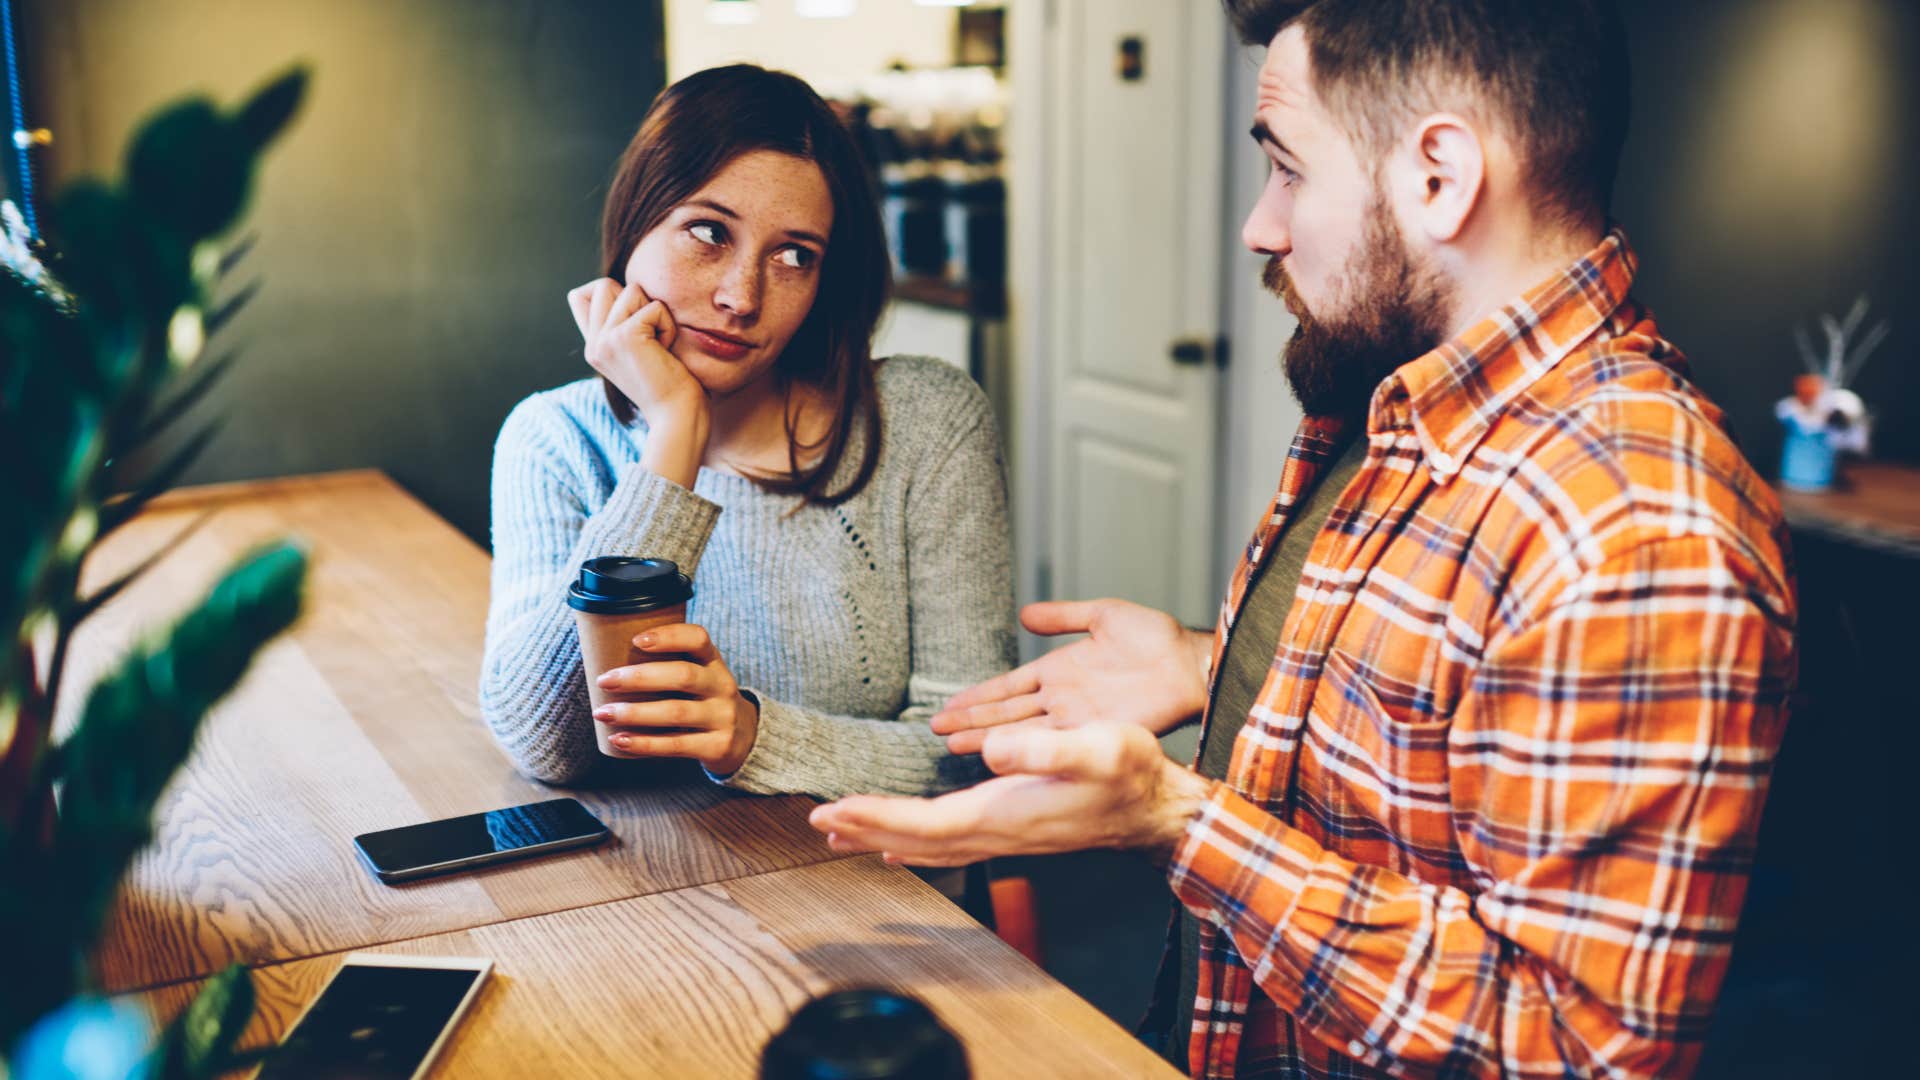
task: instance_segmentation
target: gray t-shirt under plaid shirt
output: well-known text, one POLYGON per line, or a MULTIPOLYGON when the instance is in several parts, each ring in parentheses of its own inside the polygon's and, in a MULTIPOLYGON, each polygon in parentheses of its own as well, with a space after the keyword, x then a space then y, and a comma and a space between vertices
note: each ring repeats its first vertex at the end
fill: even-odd
MULTIPOLYGON (((1278 547, 1255 573, 1223 654, 1205 740, 1198 750, 1197 770, 1210 779, 1223 780, 1229 771, 1234 745, 1272 668, 1284 623, 1292 608, 1309 553, 1344 490, 1365 462, 1367 439, 1356 436, 1332 462, 1289 523, 1278 547)), ((1166 1044, 1167 1058, 1176 1068, 1187 1071, 1190 1008, 1198 987, 1198 921, 1182 906, 1178 911, 1179 963, 1175 994, 1176 1018, 1166 1044)))
MULTIPOLYGON (((593 378, 527 397, 507 417, 496 444, 492 489, 494 564, 480 696, 482 713, 502 748, 521 771, 548 782, 577 783, 607 760, 597 753, 567 587, 583 559, 601 554, 672 558, 695 579, 688 620, 707 629, 737 681, 761 703, 757 742, 740 770, 717 781, 752 793, 803 792, 829 798, 859 792, 926 794, 970 783, 983 775, 976 759, 950 756, 925 721, 951 694, 1005 670, 1013 659, 1011 566, 1003 464, 987 398, 966 374, 938 360, 899 356, 876 366, 883 435, 877 471, 862 492, 836 507, 803 504, 797 496, 773 495, 743 477, 702 469, 691 492, 639 466, 647 428, 620 426, 593 378)), ((867 432, 857 427, 830 491, 856 472, 867 432)))

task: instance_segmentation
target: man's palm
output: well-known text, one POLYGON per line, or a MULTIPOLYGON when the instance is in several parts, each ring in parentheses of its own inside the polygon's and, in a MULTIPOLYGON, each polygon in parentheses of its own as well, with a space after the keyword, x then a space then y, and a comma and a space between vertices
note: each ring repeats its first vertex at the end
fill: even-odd
POLYGON ((1187 629, 1166 613, 1121 600, 1039 603, 1022 610, 1022 623, 1041 635, 1086 633, 1090 636, 955 696, 932 722, 934 732, 947 735, 950 750, 956 753, 977 752, 987 729, 1011 723, 1065 728, 1097 723, 1135 724, 1161 734, 1198 715, 1205 703, 1204 661, 1207 653, 1207 636, 1187 629))

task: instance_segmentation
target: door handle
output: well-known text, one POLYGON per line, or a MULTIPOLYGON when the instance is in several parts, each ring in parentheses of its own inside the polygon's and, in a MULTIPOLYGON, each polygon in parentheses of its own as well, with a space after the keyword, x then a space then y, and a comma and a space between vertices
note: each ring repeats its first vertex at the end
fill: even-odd
POLYGON ((1204 366, 1210 359, 1223 369, 1226 365, 1227 345, 1224 335, 1210 341, 1196 336, 1179 339, 1171 344, 1169 350, 1170 357, 1174 363, 1186 366, 1204 366))

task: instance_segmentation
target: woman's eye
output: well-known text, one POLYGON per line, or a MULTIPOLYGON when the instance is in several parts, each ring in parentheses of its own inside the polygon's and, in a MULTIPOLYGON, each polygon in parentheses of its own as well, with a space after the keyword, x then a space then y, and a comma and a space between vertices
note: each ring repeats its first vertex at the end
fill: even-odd
POLYGON ((816 258, 815 253, 809 249, 797 247, 782 248, 777 256, 782 265, 796 269, 804 269, 812 266, 816 258))
POLYGON ((688 232, 696 239, 703 243, 711 245, 718 245, 724 242, 724 234, 722 228, 718 224, 710 222, 696 222, 688 227, 688 232))

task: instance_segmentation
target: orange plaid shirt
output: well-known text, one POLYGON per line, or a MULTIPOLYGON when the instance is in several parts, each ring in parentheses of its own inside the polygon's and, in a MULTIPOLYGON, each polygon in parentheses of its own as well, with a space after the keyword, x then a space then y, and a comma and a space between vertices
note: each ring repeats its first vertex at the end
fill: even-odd
MULTIPOLYGON (((1636 261, 1618 230, 1581 260, 1384 382, 1371 400, 1366 459, 1313 545, 1269 675, 1235 744, 1229 775, 1190 826, 1168 869, 1173 891, 1200 922, 1200 964, 1188 1059, 1196 1076, 1677 1076, 1695 1064, 1728 961, 1793 672, 1794 602, 1779 504, 1724 431, 1720 413, 1684 379, 1684 362, 1629 293, 1636 261)), ((1311 417, 1297 436, 1273 504, 1234 574, 1215 635, 1215 668, 1250 577, 1341 442, 1336 424, 1311 417)))

